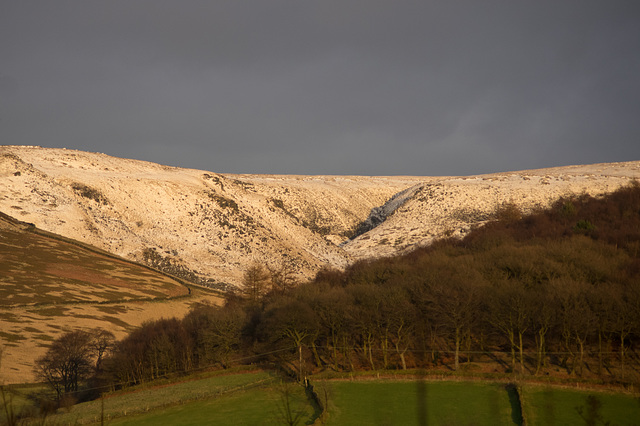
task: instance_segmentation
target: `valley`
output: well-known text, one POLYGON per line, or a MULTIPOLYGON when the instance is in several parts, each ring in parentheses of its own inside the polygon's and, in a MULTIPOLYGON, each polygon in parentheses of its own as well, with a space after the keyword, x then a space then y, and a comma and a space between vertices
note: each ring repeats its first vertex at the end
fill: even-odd
POLYGON ((222 292, 241 288, 244 272, 257 263, 273 271, 288 270, 299 283, 309 279, 324 268, 342 270, 358 260, 401 254, 447 236, 462 237, 492 219, 503 205, 513 205, 525 213, 544 208, 561 196, 588 194, 596 196, 614 191, 640 177, 640 162, 600 164, 465 177, 407 177, 232 175, 178 168, 72 150, 1 146, 0 151, 0 194, 2 265, 2 301, 0 307, 2 331, 2 380, 9 384, 31 380, 34 360, 45 352, 50 342, 66 331, 99 327, 114 333, 118 340, 145 321, 184 316, 196 303, 220 304, 222 292))

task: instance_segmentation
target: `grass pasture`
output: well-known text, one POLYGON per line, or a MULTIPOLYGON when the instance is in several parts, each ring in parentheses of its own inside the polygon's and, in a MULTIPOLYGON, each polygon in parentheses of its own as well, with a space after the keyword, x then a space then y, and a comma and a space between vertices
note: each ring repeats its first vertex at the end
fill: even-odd
POLYGON ((538 425, 543 426, 564 425, 599 424, 622 425, 640 425, 640 398, 636 396, 603 392, 572 390, 553 388, 537 385, 525 385, 522 389, 525 415, 529 426, 538 425))
MULTIPOLYGON (((102 413, 108 425, 176 425, 228 424, 231 422, 235 425, 271 425, 282 424, 283 390, 288 388, 291 393, 290 401, 294 411, 299 411, 303 424, 312 418, 314 412, 305 395, 304 389, 297 385, 290 385, 286 388, 280 383, 280 379, 265 371, 258 370, 231 374, 224 372, 204 373, 198 376, 191 376, 176 383, 158 382, 145 386, 141 386, 106 395, 104 399, 78 404, 68 409, 59 409, 57 414, 48 416, 45 423, 54 425, 99 423, 102 413)), ((30 391, 43 392, 42 386, 14 386, 16 392, 6 391, 7 397, 11 396, 14 412, 18 414, 23 411, 38 412, 26 397, 30 391)), ((4 411, 0 409, 0 425, 6 421, 4 411)))
MULTIPOLYGON (((286 424, 281 410, 282 406, 280 391, 278 386, 262 387, 238 393, 231 393, 217 398, 159 410, 149 414, 122 419, 110 424, 115 425, 198 425, 220 425, 231 424, 239 426, 246 425, 279 425, 286 424)), ((313 414, 313 410, 307 401, 302 387, 296 386, 290 401, 300 416, 300 425, 309 424, 313 414)))
POLYGON ((457 382, 432 382, 419 380, 401 381, 343 381, 329 382, 329 400, 328 425, 490 425, 500 425, 521 424, 520 409, 512 391, 505 384, 457 382))
MULTIPOLYGON (((522 384, 517 392, 515 386, 494 382, 482 382, 381 379, 360 378, 355 380, 314 380, 314 386, 322 401, 328 394, 328 409, 324 418, 314 424, 339 425, 581 425, 587 424, 640 425, 640 404, 637 398, 628 394, 570 389, 532 384, 522 384), (598 401, 597 411, 589 408, 588 397, 598 401), (520 412, 521 402, 524 416, 520 412)), ((104 398, 104 414, 108 425, 202 425, 206 424, 265 425, 285 424, 283 416, 283 405, 286 400, 284 391, 288 389, 292 411, 299 414, 299 425, 312 424, 317 414, 301 386, 293 384, 285 386, 271 373, 259 370, 234 372, 212 372, 181 379, 177 383, 160 382, 111 394, 104 398)), ((102 400, 80 404, 47 419, 50 424, 91 424, 100 420, 102 400)))
MULTIPOLYGON (((52 424, 88 424, 100 421, 104 402, 104 417, 110 425, 176 425, 227 424, 231 422, 235 425, 265 425, 280 424, 284 388, 279 379, 268 372, 257 370, 253 371, 231 374, 224 372, 205 373, 199 376, 192 376, 176 383, 155 383, 146 387, 138 387, 108 395, 104 399, 76 405, 67 412, 63 410, 47 419, 52 424)), ((306 421, 312 417, 313 409, 306 399, 304 390, 301 386, 291 385, 285 388, 291 390, 290 401, 295 411, 301 411, 301 416, 306 421)))

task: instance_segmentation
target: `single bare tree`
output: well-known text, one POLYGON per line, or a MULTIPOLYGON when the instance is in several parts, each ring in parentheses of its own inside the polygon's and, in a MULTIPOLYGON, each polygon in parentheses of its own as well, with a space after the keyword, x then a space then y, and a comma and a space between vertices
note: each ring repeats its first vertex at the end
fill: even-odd
POLYGON ((268 292, 270 284, 270 278, 269 271, 262 265, 254 262, 245 272, 243 278, 243 285, 242 294, 248 299, 253 302, 257 302, 262 296, 268 292))
POLYGON ((44 356, 36 360, 36 364, 34 368, 37 377, 45 381, 56 391, 58 398, 67 393, 74 391, 78 391, 80 382, 90 377, 93 370, 93 365, 91 345, 92 341, 90 333, 78 330, 66 333, 54 341, 44 356))
POLYGON ((91 331, 92 337, 90 346, 96 357, 96 362, 95 367, 97 371, 100 371, 102 366, 102 361, 106 353, 107 353, 114 347, 115 341, 115 336, 110 332, 101 328, 97 328, 91 331))

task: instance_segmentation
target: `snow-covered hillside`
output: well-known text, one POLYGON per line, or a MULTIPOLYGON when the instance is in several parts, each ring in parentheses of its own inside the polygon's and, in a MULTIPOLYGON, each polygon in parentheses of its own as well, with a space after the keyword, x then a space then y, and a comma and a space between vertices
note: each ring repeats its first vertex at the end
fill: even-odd
POLYGON ((276 268, 291 266, 300 279, 310 277, 324 266, 341 268, 356 259, 391 254, 425 244, 444 235, 461 235, 489 218, 501 203, 513 202, 525 210, 547 205, 558 196, 586 192, 594 195, 609 192, 640 176, 640 162, 589 165, 468 177, 407 177, 234 175, 179 168, 79 151, 33 147, 1 146, 0 151, 0 211, 49 231, 82 241, 127 258, 140 261, 189 279, 220 285, 238 285, 245 269, 255 261, 276 268))

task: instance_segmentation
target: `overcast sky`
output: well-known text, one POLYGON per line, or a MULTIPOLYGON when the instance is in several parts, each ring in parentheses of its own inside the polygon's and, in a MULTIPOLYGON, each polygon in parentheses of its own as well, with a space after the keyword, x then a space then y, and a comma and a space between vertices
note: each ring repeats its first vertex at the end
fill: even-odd
POLYGON ((64 147, 223 173, 349 174, 368 175, 463 175, 587 163, 640 160, 640 1, 539 0, 387 1, 162 0, 46 1, 0 0, 0 144, 64 147))

